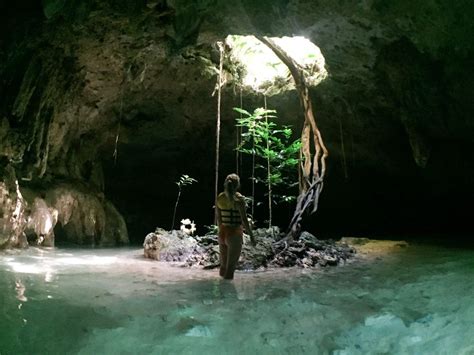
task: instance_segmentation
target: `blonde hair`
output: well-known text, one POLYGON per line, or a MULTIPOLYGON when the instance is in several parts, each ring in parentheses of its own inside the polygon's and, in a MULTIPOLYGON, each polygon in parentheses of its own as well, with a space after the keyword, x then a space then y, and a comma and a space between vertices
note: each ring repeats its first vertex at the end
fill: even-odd
POLYGON ((235 197, 235 195, 237 192, 240 186, 240 179, 238 175, 234 173, 232 173, 227 176, 224 182, 224 192, 227 197, 230 201, 234 201, 235 197))

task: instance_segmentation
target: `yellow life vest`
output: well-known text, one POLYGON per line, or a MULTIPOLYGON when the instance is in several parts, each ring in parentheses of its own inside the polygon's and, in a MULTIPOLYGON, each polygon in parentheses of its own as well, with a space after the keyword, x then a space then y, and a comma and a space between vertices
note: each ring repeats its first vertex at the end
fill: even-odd
MULTIPOLYGON (((240 200, 230 201, 227 196, 224 192, 220 193, 217 199, 217 206, 220 210, 221 214, 221 221, 223 225, 230 226, 240 226, 242 223, 240 212, 237 207, 240 200)), ((236 199, 239 199, 241 195, 239 193, 236 199)))

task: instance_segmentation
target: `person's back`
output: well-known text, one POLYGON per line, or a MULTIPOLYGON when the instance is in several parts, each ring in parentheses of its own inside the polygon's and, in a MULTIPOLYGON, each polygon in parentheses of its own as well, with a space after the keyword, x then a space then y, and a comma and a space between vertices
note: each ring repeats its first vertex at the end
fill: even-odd
POLYGON ((220 269, 220 275, 226 279, 232 279, 241 251, 243 240, 243 230, 242 225, 244 225, 247 231, 251 236, 253 241, 253 235, 246 216, 245 207, 245 200, 243 196, 237 192, 240 182, 239 177, 235 174, 231 174, 226 177, 224 185, 224 192, 220 193, 216 199, 217 221, 219 228, 220 269))
POLYGON ((236 227, 242 225, 242 220, 239 208, 238 209, 239 204, 244 203, 244 198, 238 191, 230 200, 225 191, 219 194, 217 201, 217 207, 219 208, 221 215, 221 224, 228 226, 232 226, 236 227))

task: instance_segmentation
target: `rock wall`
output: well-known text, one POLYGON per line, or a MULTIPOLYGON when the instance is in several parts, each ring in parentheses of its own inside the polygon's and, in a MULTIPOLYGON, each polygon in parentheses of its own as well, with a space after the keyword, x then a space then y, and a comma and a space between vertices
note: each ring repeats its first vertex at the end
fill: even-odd
POLYGON ((14 170, 10 168, 10 173, 0 185, 0 248, 13 247, 25 247, 29 245, 54 246, 57 239, 62 243, 102 246, 114 246, 128 244, 128 234, 126 225, 121 215, 110 201, 106 200, 102 194, 97 194, 78 183, 73 185, 63 183, 45 190, 33 190, 25 188, 20 191, 18 180, 14 179, 14 170))
POLYGON ((25 220, 24 216, 25 212, 25 202, 20 190, 18 182, 16 178, 15 170, 8 166, 2 171, 3 180, 0 184, 0 248, 11 247, 26 247, 28 244, 24 232, 25 224, 25 220))

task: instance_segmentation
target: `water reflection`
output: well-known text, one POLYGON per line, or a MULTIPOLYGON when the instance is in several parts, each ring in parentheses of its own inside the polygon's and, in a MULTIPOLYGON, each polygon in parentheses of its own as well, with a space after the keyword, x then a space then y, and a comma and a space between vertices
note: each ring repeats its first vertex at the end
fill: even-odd
POLYGON ((470 353, 469 334, 474 333, 474 306, 471 300, 474 287, 474 252, 468 251, 405 248, 397 255, 368 262, 358 262, 345 267, 319 270, 276 270, 257 273, 238 272, 233 282, 222 280, 215 270, 185 269, 143 259, 140 250, 31 250, 0 255, 0 289, 10 289, 8 293, 0 293, 0 317, 8 321, 0 321, 0 353, 52 353, 107 354, 118 353, 181 354, 302 353, 331 353, 351 354, 385 352, 392 353, 426 353, 425 349, 448 353, 470 353))
POLYGON ((18 279, 15 281, 15 285, 16 297, 17 299, 22 302, 26 302, 28 300, 26 296, 25 295, 26 288, 23 283, 20 279, 18 279))

